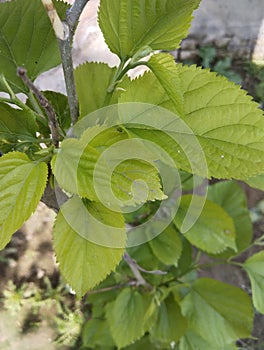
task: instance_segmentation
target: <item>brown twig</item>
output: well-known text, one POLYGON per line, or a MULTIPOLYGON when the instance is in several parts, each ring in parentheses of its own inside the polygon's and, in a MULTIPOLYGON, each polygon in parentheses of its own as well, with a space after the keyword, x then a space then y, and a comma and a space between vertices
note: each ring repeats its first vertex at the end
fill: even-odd
POLYGON ((32 81, 28 78, 27 74, 27 70, 23 67, 18 67, 17 70, 17 74, 22 80, 27 87, 33 92, 37 99, 40 105, 42 106, 46 113, 49 121, 49 126, 51 133, 52 137, 52 141, 56 149, 59 145, 59 125, 57 119, 56 114, 53 108, 50 104, 49 102, 39 89, 34 85, 32 81))

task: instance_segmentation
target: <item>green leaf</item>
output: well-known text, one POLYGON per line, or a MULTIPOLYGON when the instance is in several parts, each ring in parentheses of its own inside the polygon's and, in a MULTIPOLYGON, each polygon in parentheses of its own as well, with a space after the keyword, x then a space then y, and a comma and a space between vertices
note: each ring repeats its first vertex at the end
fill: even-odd
MULTIPOLYGON (((247 202, 245 194, 243 190, 236 182, 230 181, 226 181, 224 182, 220 182, 213 185, 209 186, 208 190, 208 194, 207 198, 220 206, 227 212, 234 221, 236 236, 236 245, 238 253, 242 251, 249 246, 252 239, 253 232, 252 228, 252 224, 247 206, 247 202)), ((223 256, 228 257, 234 255, 234 251, 229 249, 223 253, 223 256)))
MULTIPOLYGON (((93 184, 93 174, 95 166, 100 154, 96 149, 76 139, 66 139, 61 143, 61 147, 58 154, 57 154, 52 163, 53 172, 59 185, 68 192, 79 195, 79 196, 88 198, 91 200, 97 200, 97 196, 93 184)), ((99 179, 102 186, 106 187, 108 183, 106 174, 108 169, 105 163, 100 168, 101 179, 97 175, 97 182, 99 179)))
POLYGON ((153 162, 152 164, 136 159, 128 160, 132 145, 134 152, 137 151, 145 155, 145 149, 138 141, 126 143, 128 135, 113 128, 106 128, 103 126, 95 126, 86 130, 83 134, 80 140, 74 139, 67 139, 62 142, 61 147, 57 156, 53 163, 53 171, 60 186, 67 191, 92 200, 98 200, 98 196, 107 206, 135 205, 135 203, 141 203, 147 200, 164 199, 165 197, 162 191, 158 172, 153 162), (112 146, 109 153, 105 150, 106 146, 112 146), (99 158, 102 152, 103 156, 99 158))
POLYGON ((261 174, 253 177, 251 177, 244 181, 248 184, 248 185, 254 188, 259 189, 259 190, 264 191, 264 174, 261 174))
POLYGON ((160 53, 152 56, 148 62, 148 66, 152 71, 156 77, 172 103, 174 107, 174 111, 178 116, 182 116, 184 111, 183 110, 183 94, 181 88, 181 82, 177 65, 175 65, 174 57, 169 54, 160 53))
MULTIPOLYGON (((17 0, 15 1, 0 3, 0 26, 1 30, 0 41, 0 66, 4 68, 4 73, 5 77, 15 92, 26 92, 27 90, 22 80, 16 75, 17 67, 22 66, 26 67, 29 77, 33 80, 41 73, 50 69, 60 64, 60 57, 57 40, 54 35, 52 26, 42 3, 41 0, 17 0)), ((60 16, 65 16, 67 5, 62 2, 56 2, 56 7, 60 16)), ((0 90, 6 91, 6 89, 0 82, 0 90)))
POLYGON ((194 283, 189 294, 183 300, 181 304, 183 314, 189 322, 190 329, 197 333, 199 336, 215 346, 223 347, 240 338, 245 338, 250 336, 253 322, 253 310, 249 296, 239 288, 208 278, 200 278, 194 283))
MULTIPOLYGON (((146 138, 160 145, 175 161, 177 166, 188 172, 192 172, 203 177, 206 176, 198 166, 192 169, 189 163, 179 152, 179 146, 189 144, 189 149, 185 147, 187 156, 193 161, 199 156, 196 149, 199 142, 206 157, 209 177, 245 179, 263 172, 264 162, 264 119, 261 111, 256 103, 252 101, 250 97, 234 83, 228 82, 226 78, 218 76, 208 70, 199 68, 195 66, 187 66, 177 65, 177 75, 180 79, 184 103, 182 119, 191 130, 188 134, 184 134, 183 124, 177 123, 177 117, 175 114, 175 125, 179 128, 172 131, 172 122, 167 128, 163 121, 164 113, 160 112, 160 121, 157 125, 157 130, 151 130, 133 129, 133 133, 138 137, 146 138), (174 142, 175 138, 179 142, 174 142)), ((152 73, 147 73, 142 78, 132 81, 129 88, 119 97, 119 102, 142 102, 166 108, 174 112, 176 105, 172 103, 168 93, 152 73)), ((160 73, 159 81, 164 76, 160 73)), ((170 69, 171 75, 176 74, 170 69)), ((176 93, 179 88, 175 88, 176 93)))
POLYGON ((148 336, 146 336, 137 341, 133 344, 127 347, 126 346, 126 350, 143 350, 152 349, 150 350, 156 349, 156 348, 153 343, 151 343, 148 336))
POLYGON ((8 141, 12 142, 16 142, 19 140, 29 140, 34 141, 36 138, 37 125, 34 118, 31 114, 24 110, 15 109, 4 103, 0 103, 0 140, 6 139, 8 141))
MULTIPOLYGON (((117 198, 123 201, 130 201, 132 206, 134 203, 139 204, 143 202, 148 201, 162 200, 167 198, 163 193, 161 187, 160 179, 156 167, 152 164, 140 160, 134 159, 129 159, 121 163, 116 167, 112 177, 112 185, 113 191, 117 198)), ((129 158, 129 148, 126 149, 129 158)))
POLYGON ((128 345, 141 338, 150 327, 155 320, 152 316, 154 311, 153 305, 154 301, 152 296, 148 294, 142 294, 135 290, 128 288, 122 290, 115 301, 107 305, 106 311, 106 315, 112 336, 119 349, 123 348, 128 345))
POLYGON ((93 347, 97 345, 102 346, 114 346, 115 344, 109 331, 109 329, 107 321, 103 319, 91 319, 86 322, 82 331, 82 345, 88 347, 93 347))
POLYGON ((182 315, 180 307, 171 294, 171 295, 159 304, 157 320, 151 330, 150 329, 151 338, 157 340, 162 343, 168 346, 173 342, 177 343, 184 334, 187 328, 187 321, 182 315))
POLYGON ((253 303, 255 307, 258 312, 264 313, 264 296, 263 292, 264 288, 264 251, 262 251, 257 253, 249 258, 247 260, 244 264, 243 267, 246 271, 250 279, 252 288, 253 303))
POLYGON ((153 255, 152 251, 149 244, 145 243, 138 246, 134 246, 127 249, 128 254, 136 261, 138 265, 142 267, 146 270, 160 269, 160 262, 155 255, 153 255))
POLYGON ((182 337, 180 341, 179 350, 234 350, 238 348, 233 344, 229 344, 222 346, 219 347, 214 344, 210 343, 205 339, 199 336, 198 334, 191 330, 189 330, 185 333, 184 337, 182 337))
POLYGON ((48 169, 46 163, 36 163, 31 161, 25 154, 17 152, 11 152, 0 158, 0 242, 0 249, 3 249, 10 240, 14 232, 21 227, 24 222, 28 219, 35 210, 40 200, 46 185, 48 169))
MULTIPOLYGON (((96 63, 86 63, 79 66, 75 69, 75 74, 76 86, 79 100, 80 112, 80 118, 87 116, 88 114, 101 108, 105 106, 106 99, 109 94, 107 90, 111 83, 116 72, 116 68, 110 68, 107 64, 101 63, 96 63)), ((117 93, 112 96, 111 104, 117 103, 117 93)))
POLYGON ((193 253, 192 246, 189 242, 188 240, 183 237, 182 238, 182 253, 180 259, 179 258, 177 269, 176 276, 181 276, 185 274, 189 271, 190 266, 192 265, 193 259, 193 253))
POLYGON ((67 130, 69 127, 70 129, 71 121, 69 106, 68 101, 68 97, 60 93, 52 91, 44 91, 43 93, 53 107, 55 111, 60 125, 62 129, 67 130))
POLYGON ((180 236, 177 230, 172 226, 168 226, 165 230, 156 237, 148 242, 154 254, 160 261, 166 265, 177 265, 177 264, 182 252, 182 241, 180 236))
POLYGON ((75 291, 78 296, 81 296, 94 287, 107 276, 110 272, 114 270, 121 259, 124 252, 124 248, 109 248, 109 246, 114 247, 124 247, 126 238, 123 218, 121 214, 109 210, 98 203, 83 203, 79 197, 71 197, 61 208, 56 220, 54 228, 54 247, 57 259, 60 265, 60 270, 65 278, 75 291))
POLYGON ((227 213, 226 211, 216 204, 208 200, 204 204, 203 208, 201 208, 200 196, 185 195, 182 196, 180 205, 174 221, 180 231, 185 217, 190 206, 191 210, 189 217, 190 223, 195 220, 200 209, 202 210, 197 220, 193 225, 184 235, 193 245, 206 252, 215 254, 223 251, 229 247, 236 250, 235 237, 235 230, 233 220, 227 213))
POLYGON ((106 42, 112 52, 116 54, 121 58, 127 58, 136 55, 137 57, 144 56, 150 52, 145 47, 149 47, 153 50, 172 50, 178 48, 181 40, 187 35, 192 18, 192 13, 198 6, 200 1, 195 0, 113 0, 110 2, 107 0, 101 0, 99 14, 99 24, 104 36, 106 42), (143 54, 139 55, 142 50, 143 54))

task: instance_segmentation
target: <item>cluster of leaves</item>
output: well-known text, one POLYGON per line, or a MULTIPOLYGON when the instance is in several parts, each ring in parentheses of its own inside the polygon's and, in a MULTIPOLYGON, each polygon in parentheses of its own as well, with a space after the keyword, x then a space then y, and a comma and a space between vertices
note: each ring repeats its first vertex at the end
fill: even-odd
MULTIPOLYGON (((5 69, 1 78, 1 90, 9 94, 9 98, 0 98, 0 148, 5 154, 0 160, 0 248, 4 248, 13 234, 33 212, 42 196, 48 180, 51 187, 54 177, 68 198, 59 210, 54 227, 54 248, 63 275, 79 296, 97 286, 96 293, 88 298, 93 305, 91 318, 84 327, 83 336, 84 348, 101 349, 138 349, 149 348, 189 350, 194 349, 222 350, 235 349, 235 340, 250 336, 253 319, 253 310, 250 297, 239 288, 207 278, 198 278, 192 273, 201 267, 200 252, 213 256, 217 262, 237 265, 236 258, 252 244, 262 245, 262 239, 252 243, 252 229, 243 193, 235 182, 229 181, 220 183, 211 187, 199 218, 187 232, 183 232, 182 224, 191 203, 199 203, 199 195, 184 194, 180 199, 178 212, 171 223, 158 237, 140 246, 127 249, 125 254, 126 224, 132 219, 111 207, 112 198, 105 189, 110 175, 112 193, 121 201, 131 205, 147 203, 150 216, 155 208, 154 203, 162 202, 168 193, 164 193, 155 162, 145 162, 129 157, 131 149, 124 146, 123 151, 127 158, 111 171, 108 164, 98 163, 103 152, 114 143, 141 138, 155 143, 169 155, 185 180, 194 174, 202 177, 246 180, 264 172, 264 121, 262 112, 246 93, 235 84, 207 69, 176 64, 172 56, 164 53, 156 53, 157 50, 171 50, 179 47, 181 39, 187 35, 193 12, 199 5, 200 0, 101 0, 99 12, 99 24, 109 49, 120 58, 120 67, 112 68, 102 63, 86 63, 75 69, 75 79, 79 101, 79 121, 83 121, 88 114, 107 106, 134 102, 163 107, 185 123, 201 146, 208 168, 192 167, 176 139, 189 144, 189 154, 199 157, 196 148, 186 141, 190 136, 180 129, 163 132, 140 124, 125 123, 109 128, 99 119, 74 138, 65 138, 71 123, 66 97, 54 92, 44 92, 56 112, 59 125, 60 146, 56 149, 50 132, 48 116, 35 99, 29 88, 20 81, 16 74, 17 66, 25 66, 31 79, 60 62, 56 39, 40 0, 18 0, 1 4, 0 19, 1 32, 0 43, 0 63, 5 69), (106 236, 113 243, 111 227, 120 233, 115 239, 115 248, 99 245, 87 239, 90 233, 96 233, 97 237, 106 236), (133 198, 131 189, 139 175, 149 188, 148 196, 142 196, 139 186, 138 197, 133 198), (151 70, 132 82, 125 73, 140 65, 146 66, 151 70), (100 202, 94 184, 95 167, 97 172, 97 179, 108 207, 100 202), (24 105, 17 97, 16 92, 23 92, 28 98, 24 105), (90 215, 90 221, 83 221, 87 211, 90 215), (72 218, 72 224, 65 216, 72 218)), ((264 255, 261 251, 240 265, 248 274, 251 281, 254 307, 260 312, 264 313, 263 287, 264 255)), ((57 10, 62 17, 68 6, 58 1, 57 10)))

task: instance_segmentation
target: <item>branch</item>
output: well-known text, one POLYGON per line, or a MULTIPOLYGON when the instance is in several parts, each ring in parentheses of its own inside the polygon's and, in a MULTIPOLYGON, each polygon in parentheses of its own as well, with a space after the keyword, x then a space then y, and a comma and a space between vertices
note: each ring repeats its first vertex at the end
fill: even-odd
POLYGON ((22 80, 27 87, 33 92, 40 104, 44 109, 48 117, 49 122, 49 126, 51 133, 52 137, 52 141, 56 149, 59 145, 59 125, 57 119, 56 114, 53 108, 50 104, 49 102, 39 89, 34 85, 32 81, 28 78, 26 69, 22 67, 18 67, 17 70, 17 74, 22 80))
POLYGON ((67 22, 72 33, 73 31, 73 34, 76 28, 81 14, 84 8, 88 2, 90 0, 75 0, 72 6, 68 12, 67 13, 67 22))
POLYGON ((137 282, 135 281, 130 281, 130 282, 123 284, 114 285, 109 287, 98 289, 93 290, 88 292, 87 295, 88 296, 93 294, 97 294, 114 290, 119 289, 125 288, 127 287, 136 286, 137 284, 137 282))
POLYGON ((55 7, 51 0, 41 0, 51 21, 54 31, 59 43, 61 57, 64 74, 65 82, 72 123, 73 126, 77 122, 78 116, 78 101, 74 77, 74 73, 72 57, 72 44, 74 33, 76 29, 80 16, 85 6, 89 0, 76 0, 72 6, 67 13, 65 22, 62 22, 59 17, 55 7))
POLYGON ((60 18, 52 1, 53 0, 42 0, 42 2, 46 10, 52 24, 56 37, 61 40, 65 40, 67 36, 68 35, 66 26, 64 24, 60 19, 60 18))
POLYGON ((168 273, 166 272, 165 272, 157 270, 150 271, 146 270, 138 265, 136 261, 133 258, 132 259, 126 251, 124 254, 124 259, 129 266, 135 277, 137 281, 137 285, 142 285, 150 287, 149 283, 143 278, 140 272, 141 271, 150 274, 160 275, 164 275, 168 273))

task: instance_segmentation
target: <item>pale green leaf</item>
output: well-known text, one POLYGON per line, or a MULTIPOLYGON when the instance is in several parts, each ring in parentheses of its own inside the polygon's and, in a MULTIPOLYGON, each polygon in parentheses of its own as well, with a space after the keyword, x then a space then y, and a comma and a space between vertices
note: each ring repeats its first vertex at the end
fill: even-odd
POLYGON ((11 142, 15 142, 18 140, 30 140, 34 141, 36 138, 37 125, 33 116, 26 111, 17 109, 15 109, 4 103, 0 103, 0 140, 6 139, 11 142))
POLYGON ((152 71, 156 77, 172 103, 174 107, 174 112, 179 116, 183 116, 183 92, 181 88, 181 82, 177 65, 175 65, 174 57, 169 54, 161 53, 152 56, 148 62, 148 66, 152 71))
POLYGON ((200 0, 113 0, 110 2, 107 0, 101 0, 99 14, 99 24, 104 36, 106 42, 112 52, 117 54, 121 58, 127 58, 136 55, 139 57, 150 51, 145 48, 149 47, 153 50, 172 50, 179 47, 180 41, 187 35, 192 18, 192 13, 199 5, 200 0))
MULTIPOLYGON (((199 167, 192 168, 185 158, 178 151, 181 144, 192 162, 200 155, 196 150, 199 141, 206 158, 209 177, 245 179, 263 172, 264 162, 264 120, 262 112, 246 93, 235 84, 230 82, 226 78, 218 76, 210 71, 193 66, 187 66, 177 65, 177 73, 180 78, 184 102, 184 112, 181 116, 182 120, 189 127, 191 132, 184 133, 183 125, 177 122, 177 117, 175 114, 175 122, 178 127, 177 131, 171 122, 167 128, 163 123, 163 113, 160 112, 160 121, 157 125, 157 130, 140 130, 140 126, 132 131, 139 137, 146 138, 157 143, 172 156, 178 166, 188 172, 193 172, 203 177, 205 175, 199 167), (187 149, 188 144, 190 149, 187 149)), ((153 73, 147 73, 143 77, 133 81, 128 89, 120 97, 119 102, 141 102, 159 106, 175 112, 175 106, 167 92, 161 85, 153 73)), ((159 80, 163 79, 161 73, 159 80)), ((174 90, 178 92, 178 86, 174 90)), ((172 69, 170 74, 174 74, 172 69)))
POLYGON ((112 206, 133 205, 144 202, 147 200, 164 199, 165 197, 162 191, 158 171, 152 161, 152 164, 133 158, 128 161, 132 146, 134 151, 138 151, 140 155, 146 153, 145 148, 140 144, 135 141, 125 143, 128 135, 113 128, 107 128, 103 126, 95 126, 86 130, 83 134, 80 140, 74 139, 68 139, 63 141, 58 154, 52 165, 55 176, 60 186, 67 191, 92 200, 98 200, 98 198, 110 207, 112 206), (111 146, 109 152, 106 151, 107 146, 111 146))
POLYGON ((249 178, 244 181, 250 186, 254 188, 258 189, 262 191, 264 191, 264 174, 262 174, 252 177, 249 178))
MULTIPOLYGON (((88 198, 91 200, 96 200, 97 196, 93 184, 93 174, 96 163, 100 155, 101 154, 92 147, 83 143, 76 139, 67 139, 62 142, 61 147, 52 164, 53 172, 59 185, 65 190, 70 193, 77 194, 82 197, 88 198)), ((104 163, 100 168, 101 179, 97 174, 97 182, 99 181, 102 187, 106 187, 108 185, 106 173, 107 169, 104 163)))
POLYGON ((48 169, 46 164, 42 162, 38 163, 32 162, 25 154, 17 152, 11 152, 0 158, 0 242, 0 249, 3 249, 10 240, 13 233, 21 227, 24 222, 28 219, 35 210, 40 200, 46 185, 48 169))
MULTIPOLYGON (((133 159, 129 159, 121 163, 116 167, 112 177, 112 185, 113 191, 117 198, 123 201, 131 201, 131 205, 141 203, 147 201, 162 200, 166 198, 162 191, 161 186, 159 175, 157 170, 153 164, 150 164, 140 160, 133 159)), ((127 149, 128 158, 129 156, 129 149, 127 149)))
POLYGON ((154 254, 160 261, 166 265, 177 265, 177 264, 182 252, 182 241, 180 236, 177 230, 172 226, 168 226, 165 230, 156 237, 148 242, 154 254))
POLYGON ((60 270, 62 274, 75 291, 78 296, 82 296, 89 290, 95 287, 101 281, 106 278, 109 273, 114 270, 121 259, 124 252, 124 248, 117 248, 125 245, 126 237, 123 218, 121 214, 113 212, 99 204, 90 202, 84 204, 79 197, 73 197, 62 206, 56 220, 54 228, 54 247, 57 259, 60 266, 60 270))
MULTIPOLYGON (((253 232, 252 228, 252 224, 247 206, 247 202, 245 194, 243 190, 236 182, 230 181, 223 181, 225 182, 220 182, 208 187, 208 199, 222 207, 230 216, 234 221, 236 236, 236 242, 237 252, 241 252, 247 247, 248 247, 252 239, 253 232)), ((228 257, 234 255, 234 251, 229 249, 223 253, 223 257, 228 257)))
POLYGON ((183 336, 187 328, 187 321, 182 315, 180 307, 172 295, 171 295, 159 304, 157 320, 154 325, 152 329, 150 330, 151 338, 169 346, 173 342, 177 343, 179 339, 183 336))
POLYGON ((131 344, 142 337, 147 330, 151 327, 153 322, 150 322, 150 320, 154 321, 153 314, 154 310, 153 305, 153 297, 149 294, 142 294, 135 290, 128 288, 122 290, 114 302, 108 304, 106 310, 106 315, 112 336, 119 349, 131 344))
POLYGON ((206 338, 206 336, 203 338, 197 334, 197 333, 192 330, 188 330, 182 338, 181 338, 179 346, 179 350, 234 350, 238 348, 233 344, 221 346, 219 347, 214 344, 208 342, 206 338))
POLYGON ((260 251, 262 252, 257 253, 249 258, 247 260, 244 264, 243 267, 246 271, 250 279, 252 288, 253 303, 255 307, 258 312, 264 313, 264 292, 263 294, 264 286, 264 251, 260 251))
MULTIPOLYGON (((17 67, 22 66, 26 67, 29 77, 33 80, 42 72, 46 71, 60 64, 60 57, 57 40, 50 22, 41 0, 17 0, 15 1, 0 3, 0 65, 3 69, 5 77, 15 92, 24 91, 28 91, 22 80, 16 75, 17 67)), ((59 15, 65 16, 67 5, 62 2, 55 2, 59 15)), ((7 90, 0 84, 0 90, 7 90)))
POLYGON ((201 213, 196 221, 184 235, 191 243, 200 249, 209 253, 220 253, 229 247, 236 250, 235 237, 235 231, 233 219, 229 216, 225 210, 218 205, 208 200, 204 204, 203 208, 200 208, 201 204, 198 196, 186 195, 182 196, 180 205, 174 221, 180 231, 183 222, 186 217, 187 209, 191 208, 190 216, 189 218, 190 222, 194 221, 197 216, 197 212, 202 209, 201 213), (194 200, 192 204, 190 200, 194 200))
MULTIPOLYGON (((75 74, 76 86, 78 95, 80 111, 80 119, 86 116, 90 113, 99 109, 107 105, 117 103, 118 97, 118 91, 112 95, 107 91, 111 84, 116 72, 116 68, 110 68, 107 64, 101 63, 86 63, 77 67, 75 70, 75 74)), ((130 81, 127 77, 125 81, 130 81)))
POLYGON ((245 292, 238 288, 222 282, 207 278, 202 278, 195 281, 190 292, 183 300, 181 304, 182 312, 189 322, 189 327, 196 332, 199 336, 215 346, 222 347, 240 338, 244 338, 249 337, 252 329, 253 321, 253 311, 250 298, 245 292))

